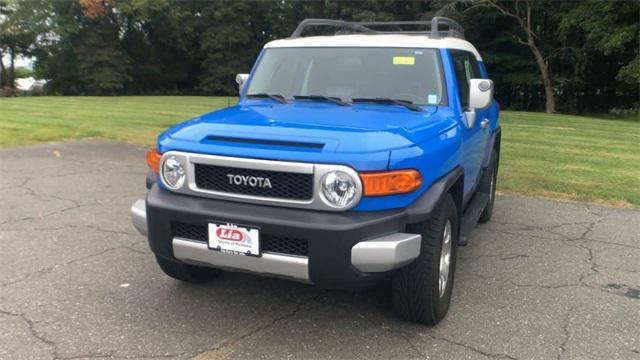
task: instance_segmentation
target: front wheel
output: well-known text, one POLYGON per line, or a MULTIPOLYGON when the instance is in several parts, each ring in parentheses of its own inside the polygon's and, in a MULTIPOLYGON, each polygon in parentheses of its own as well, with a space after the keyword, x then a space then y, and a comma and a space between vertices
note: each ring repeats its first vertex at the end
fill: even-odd
POLYGON ((412 263, 396 272, 392 280, 392 297, 395 310, 400 317, 410 321, 431 325, 435 325, 443 319, 448 311, 452 292, 456 261, 458 237, 458 222, 457 209, 452 196, 448 194, 439 205, 430 219, 421 223, 413 225, 407 231, 420 233, 422 237, 420 256, 412 263))

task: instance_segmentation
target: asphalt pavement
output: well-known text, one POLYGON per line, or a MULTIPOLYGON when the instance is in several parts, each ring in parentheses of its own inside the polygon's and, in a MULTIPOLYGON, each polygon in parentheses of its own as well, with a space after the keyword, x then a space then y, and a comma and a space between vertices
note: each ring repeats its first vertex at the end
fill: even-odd
POLYGON ((144 238, 130 224, 129 206, 146 193, 144 148, 106 140, 92 139, 1 149, 0 158, 0 359, 169 358, 223 359, 284 358, 445 359, 640 359, 640 211, 515 196, 498 196, 492 222, 476 227, 468 246, 460 248, 452 306, 446 319, 435 328, 402 322, 392 315, 389 294, 383 286, 360 292, 328 291, 297 283, 228 272, 207 285, 182 284, 167 277, 158 268, 144 238))

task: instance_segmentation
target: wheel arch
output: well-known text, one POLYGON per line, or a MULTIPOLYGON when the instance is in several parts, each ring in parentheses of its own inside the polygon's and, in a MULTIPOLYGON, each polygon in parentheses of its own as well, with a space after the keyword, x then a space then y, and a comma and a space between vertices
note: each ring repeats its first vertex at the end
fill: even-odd
POLYGON ((447 192, 449 194, 453 197, 454 202, 456 206, 456 210, 458 219, 457 224, 458 224, 457 229, 457 234, 460 234, 460 228, 462 221, 463 209, 464 187, 464 174, 461 174, 458 178, 450 187, 447 192))
POLYGON ((486 168, 489 164, 491 156, 491 153, 494 149, 497 153, 499 158, 500 149, 501 143, 501 128, 502 127, 498 126, 493 133, 488 143, 487 142, 482 168, 486 168))
POLYGON ((501 140, 501 127, 498 127, 496 130, 495 138, 493 146, 493 148, 496 152, 497 156, 497 159, 496 166, 499 167, 500 158, 501 140))
POLYGON ((451 194, 457 207, 458 217, 461 221, 464 179, 464 171, 462 166, 457 166, 441 177, 430 186, 411 206, 406 209, 407 221, 407 225, 424 221, 430 217, 434 209, 441 204, 443 199, 449 194, 451 194))

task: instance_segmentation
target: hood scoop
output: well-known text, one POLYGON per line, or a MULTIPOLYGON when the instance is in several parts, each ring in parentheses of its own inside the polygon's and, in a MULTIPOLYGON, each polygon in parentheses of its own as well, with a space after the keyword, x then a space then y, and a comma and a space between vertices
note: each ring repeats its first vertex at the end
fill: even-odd
POLYGON ((249 138, 214 135, 208 135, 205 140, 210 143, 215 143, 220 145, 237 146, 247 145, 252 147, 265 148, 296 149, 306 151, 322 151, 326 143, 294 141, 287 140, 265 139, 249 138))

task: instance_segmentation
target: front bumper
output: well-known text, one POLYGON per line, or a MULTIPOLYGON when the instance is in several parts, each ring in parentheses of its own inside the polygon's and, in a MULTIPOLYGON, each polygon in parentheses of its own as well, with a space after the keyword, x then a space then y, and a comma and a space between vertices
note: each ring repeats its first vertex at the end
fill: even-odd
POLYGON ((256 273, 263 275, 285 277, 329 288, 350 288, 368 285, 374 283, 394 270, 408 264, 419 256, 421 240, 420 234, 404 233, 409 218, 405 209, 380 212, 353 212, 333 213, 239 203, 175 194, 153 186, 144 200, 137 200, 131 209, 133 225, 143 234, 148 235, 150 247, 158 256, 199 265, 256 273), (174 237, 171 223, 178 222, 203 226, 212 221, 221 221, 260 227, 262 234, 302 239, 308 242, 308 255, 304 256, 265 252, 259 257, 226 254, 208 248, 206 242, 174 237))

